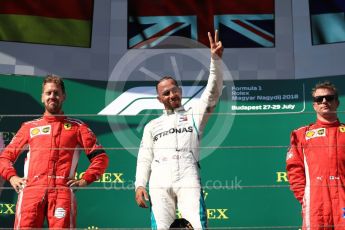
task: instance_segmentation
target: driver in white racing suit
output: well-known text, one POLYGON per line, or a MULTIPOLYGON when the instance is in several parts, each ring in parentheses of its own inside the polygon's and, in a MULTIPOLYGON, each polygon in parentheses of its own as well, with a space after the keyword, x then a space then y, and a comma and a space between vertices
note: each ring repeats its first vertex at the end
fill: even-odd
POLYGON ((211 56, 210 73, 207 85, 197 105, 187 110, 185 110, 181 104, 182 93, 175 79, 171 77, 164 77, 158 82, 156 87, 158 95, 157 98, 165 107, 164 114, 148 123, 145 127, 139 152, 137 161, 136 178, 135 186, 136 190, 136 201, 139 206, 144 208, 148 207, 146 203, 149 199, 146 189, 146 185, 149 179, 149 187, 151 207, 151 223, 152 229, 168 229, 169 227, 176 218, 176 205, 183 218, 187 219, 195 229, 203 229, 207 228, 206 210, 200 182, 199 169, 199 149, 200 139, 207 121, 210 115, 217 103, 221 94, 223 86, 223 78, 221 68, 223 48, 222 44, 218 38, 218 31, 215 31, 214 40, 209 32, 208 35, 210 43, 211 56))

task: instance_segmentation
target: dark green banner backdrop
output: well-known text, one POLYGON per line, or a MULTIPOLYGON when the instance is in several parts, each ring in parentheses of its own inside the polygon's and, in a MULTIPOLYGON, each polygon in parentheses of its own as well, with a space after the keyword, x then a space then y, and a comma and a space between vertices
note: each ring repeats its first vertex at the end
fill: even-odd
MULTIPOLYGON (((201 171, 210 228, 221 228, 240 227, 270 229, 298 229, 301 222, 300 206, 289 189, 285 169, 285 159, 288 146, 290 132, 295 128, 314 121, 315 115, 312 109, 310 92, 315 83, 325 78, 303 80, 265 80, 225 82, 222 98, 207 126, 201 148, 201 171)), ((119 84, 104 82, 66 79, 67 97, 64 107, 65 114, 82 120, 89 124, 98 137, 100 142, 105 148, 110 158, 110 166, 101 179, 85 189, 76 190, 78 202, 77 226, 82 229, 121 228, 150 228, 149 210, 138 208, 134 200, 134 180, 137 152, 144 125, 151 119, 158 116, 159 110, 149 109, 151 101, 139 97, 125 100, 126 105, 117 105, 126 108, 116 114, 107 116, 98 114, 115 99, 126 96, 126 92, 145 86, 150 89, 154 86, 154 82, 131 82, 124 84, 119 84), (138 100, 144 107, 136 112, 127 112, 137 109, 138 100), (109 88, 109 84, 115 85, 109 88)), ((0 131, 7 145, 22 122, 36 118, 43 112, 40 98, 42 77, 8 76, 2 75, 0 79, 0 95, 1 99, 0 114, 0 131)), ((0 228, 9 228, 13 226, 16 199, 17 195, 6 182, 0 194, 0 228)), ((345 90, 345 76, 327 78, 338 86, 342 100, 345 90)), ((88 164, 87 158, 81 155, 77 177, 84 172, 88 164)), ((23 175, 23 162, 26 154, 22 154, 16 164, 19 174, 23 175)), ((184 86, 192 86, 194 82, 183 82, 184 86)), ((198 89, 202 89, 206 82, 200 82, 198 89)), ((339 112, 340 119, 344 118, 343 112, 339 112)), ((197 92, 185 101, 196 97, 197 92)), ((341 103, 339 110, 344 110, 341 103)))

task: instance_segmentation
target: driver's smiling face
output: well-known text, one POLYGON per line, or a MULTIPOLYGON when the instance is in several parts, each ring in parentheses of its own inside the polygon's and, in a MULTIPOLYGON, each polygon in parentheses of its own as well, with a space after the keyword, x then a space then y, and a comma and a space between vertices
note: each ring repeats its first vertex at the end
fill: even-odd
POLYGON ((170 79, 167 79, 160 82, 157 87, 158 96, 157 97, 160 102, 164 104, 165 109, 170 110, 172 110, 180 107, 181 106, 181 102, 182 94, 181 89, 175 84, 174 80, 170 79))

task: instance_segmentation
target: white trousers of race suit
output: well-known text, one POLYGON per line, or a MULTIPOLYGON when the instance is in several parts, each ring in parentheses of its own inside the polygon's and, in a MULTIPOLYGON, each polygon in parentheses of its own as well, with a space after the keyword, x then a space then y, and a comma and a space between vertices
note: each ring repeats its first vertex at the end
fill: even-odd
MULTIPOLYGON (((207 226, 206 208, 205 207, 203 192, 201 188, 197 163, 183 163, 183 161, 175 159, 169 159, 165 161, 158 160, 153 163, 149 187, 151 204, 151 224, 153 229, 168 229, 170 225, 176 218, 176 207, 183 218, 187 219, 190 222, 194 229, 205 229, 207 226)), ((180 158, 178 151, 175 158, 180 158)))

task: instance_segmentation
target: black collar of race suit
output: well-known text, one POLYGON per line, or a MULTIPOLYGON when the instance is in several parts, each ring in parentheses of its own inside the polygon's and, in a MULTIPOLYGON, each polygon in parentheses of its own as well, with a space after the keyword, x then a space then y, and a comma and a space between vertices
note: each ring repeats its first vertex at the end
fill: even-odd
POLYGON ((181 112, 185 111, 184 107, 182 106, 179 107, 175 109, 171 110, 164 109, 163 112, 164 114, 168 115, 181 112))

